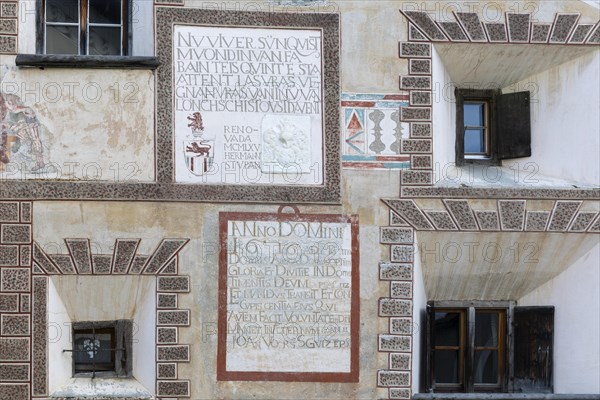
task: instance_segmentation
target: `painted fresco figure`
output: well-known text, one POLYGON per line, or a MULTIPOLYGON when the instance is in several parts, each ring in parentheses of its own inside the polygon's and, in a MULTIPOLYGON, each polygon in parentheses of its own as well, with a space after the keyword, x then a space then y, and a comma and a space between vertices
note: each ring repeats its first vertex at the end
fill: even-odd
POLYGON ((41 170, 45 165, 43 157, 43 148, 40 136, 40 124, 34 112, 30 107, 23 105, 19 98, 14 95, 0 93, 0 128, 1 132, 0 151, 0 163, 7 164, 10 162, 10 156, 19 151, 21 145, 25 144, 29 147, 29 151, 34 160, 34 166, 30 169, 34 172, 41 170), (11 137, 14 137, 15 142, 11 144, 11 137))

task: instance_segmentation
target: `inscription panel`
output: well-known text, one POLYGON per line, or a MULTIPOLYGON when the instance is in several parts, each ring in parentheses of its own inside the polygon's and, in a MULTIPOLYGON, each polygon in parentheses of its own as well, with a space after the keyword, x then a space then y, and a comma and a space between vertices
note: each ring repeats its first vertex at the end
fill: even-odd
POLYGON ((322 30, 175 25, 173 37, 173 79, 175 180, 182 183, 243 184, 323 185, 323 159, 322 30))
POLYGON ((220 213, 221 249, 220 266, 218 380, 264 380, 354 382, 358 381, 358 222, 356 216, 238 213, 220 213))

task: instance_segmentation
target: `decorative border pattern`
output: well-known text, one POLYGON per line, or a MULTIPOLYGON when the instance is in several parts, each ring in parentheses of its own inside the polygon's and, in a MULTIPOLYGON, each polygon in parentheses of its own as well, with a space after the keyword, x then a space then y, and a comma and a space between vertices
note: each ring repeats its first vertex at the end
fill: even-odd
POLYGON ((18 20, 19 4, 18 0, 4 0, 0 2, 0 54, 17 54, 18 50, 18 20))
POLYGON ((190 277, 179 275, 177 262, 178 254, 190 239, 163 239, 150 256, 137 254, 140 239, 116 239, 113 254, 92 254, 89 238, 65 239, 69 254, 47 254, 32 238, 32 202, 0 202, 0 399, 25 400, 36 398, 46 398, 48 394, 48 315, 47 302, 49 277, 59 275, 143 275, 156 277, 156 395, 170 398, 179 397, 190 397, 190 380, 180 379, 177 373, 178 363, 190 361, 190 345, 179 343, 178 329, 191 326, 190 310, 179 308, 178 295, 190 293, 190 277))
POLYGON ((33 274, 33 315, 32 356, 33 396, 48 396, 47 378, 48 374, 47 347, 47 297, 48 277, 54 275, 156 275, 156 396, 190 397, 190 381, 178 379, 177 364, 190 361, 190 345, 179 343, 178 328, 191 326, 190 310, 178 308, 178 293, 190 293, 190 277, 178 275, 177 259, 178 254, 190 239, 163 239, 151 255, 138 255, 137 250, 141 239, 116 239, 112 255, 92 253, 89 239, 85 238, 65 239, 69 254, 47 255, 37 243, 32 242, 33 252, 32 262, 33 274))
MULTIPOLYGON (((382 201, 401 219, 400 225, 396 220, 390 222, 391 226, 406 225, 416 230, 433 231, 463 231, 546 232, 599 233, 600 215, 595 211, 580 210, 583 202, 579 200, 555 200, 551 209, 547 210, 527 210, 527 200, 496 200, 496 208, 492 210, 478 210, 475 204, 479 199, 439 199, 439 205, 444 207, 445 211, 426 209, 418 205, 414 199, 386 199, 382 201)), ((398 244, 394 241, 388 242, 383 235, 380 243, 389 244, 398 244)), ((600 201, 595 201, 595 208, 600 210, 600 201)))
MULTIPOLYGON (((222 11, 192 8, 156 6, 155 12, 156 53, 162 65, 157 69, 156 90, 156 119, 155 146, 157 165, 155 182, 139 183, 9 180, 0 183, 0 199, 26 200, 31 198, 49 200, 138 200, 212 202, 216 201, 278 203, 283 202, 337 204, 341 203, 339 120, 339 101, 340 97, 339 82, 339 15, 334 13, 286 13, 222 11), (323 169, 324 184, 311 186, 175 184, 173 176, 173 157, 172 152, 173 134, 172 111, 172 32, 174 23, 244 26, 315 28, 323 30, 323 68, 324 136, 323 147, 326 151, 323 169)), ((169 4, 176 3, 181 5, 182 1, 168 1, 169 4)), ((4 42, 0 35, 0 49, 4 42)))

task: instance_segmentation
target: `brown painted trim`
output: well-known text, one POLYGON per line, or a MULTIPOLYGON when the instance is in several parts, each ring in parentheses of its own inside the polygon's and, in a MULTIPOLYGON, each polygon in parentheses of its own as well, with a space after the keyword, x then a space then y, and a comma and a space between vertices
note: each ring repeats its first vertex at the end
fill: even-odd
POLYGON ((360 305, 359 242, 359 230, 358 215, 318 214, 300 214, 297 208, 293 206, 295 213, 281 213, 283 206, 281 206, 278 213, 261 213, 223 212, 219 213, 219 241, 220 245, 219 266, 218 325, 217 372, 217 381, 274 381, 297 382, 340 382, 351 383, 359 381, 359 353, 360 305), (248 221, 281 221, 347 223, 351 224, 352 262, 351 285, 350 338, 350 373, 294 372, 228 371, 226 364, 227 334, 227 246, 228 224, 229 220, 248 221))

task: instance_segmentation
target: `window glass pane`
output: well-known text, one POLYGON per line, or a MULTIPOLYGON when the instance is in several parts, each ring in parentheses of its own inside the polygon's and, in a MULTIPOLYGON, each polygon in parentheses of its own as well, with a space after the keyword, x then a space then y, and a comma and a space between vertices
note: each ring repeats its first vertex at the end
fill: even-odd
POLYGON ((46 22, 56 22, 79 23, 79 0, 46 0, 46 22))
POLYGON ((460 313, 435 312, 435 346, 459 346, 460 328, 460 313))
POLYGON ((464 103, 464 126, 471 126, 484 127, 484 103, 464 103))
POLYGON ((474 372, 474 383, 480 383, 494 384, 498 383, 498 354, 497 350, 475 350, 473 370, 474 372))
POLYGON ((119 24, 121 24, 121 0, 89 0, 89 19, 90 23, 119 24))
POLYGON ((453 350, 435 350, 434 362, 435 378, 436 383, 461 383, 459 379, 459 351, 453 350))
POLYGON ((79 54, 78 46, 79 38, 79 31, 77 26, 54 26, 46 25, 46 54, 79 54))
POLYGON ((89 55, 121 55, 121 28, 105 27, 99 27, 89 26, 89 55))
POLYGON ((485 153, 485 129, 465 129, 464 146, 464 153, 485 153))
POLYGON ((99 332, 94 333, 89 331, 80 333, 74 332, 74 359, 76 366, 76 371, 92 370, 95 364, 96 370, 110 370, 114 369, 114 360, 113 339, 114 333, 105 331, 105 333, 99 332))
POLYGON ((498 347, 498 342, 499 317, 498 313, 480 312, 476 312, 475 331, 475 346, 480 347, 498 347))

